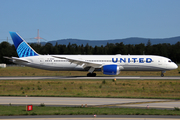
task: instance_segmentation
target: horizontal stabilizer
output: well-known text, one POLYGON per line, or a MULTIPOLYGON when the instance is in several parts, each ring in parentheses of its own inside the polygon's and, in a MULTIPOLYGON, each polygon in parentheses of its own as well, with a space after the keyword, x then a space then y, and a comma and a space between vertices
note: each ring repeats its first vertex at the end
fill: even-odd
POLYGON ((4 56, 2 57, 8 59, 18 62, 25 62, 29 63, 31 62, 27 60, 23 60, 19 58, 13 57, 11 57, 13 58, 4 56))

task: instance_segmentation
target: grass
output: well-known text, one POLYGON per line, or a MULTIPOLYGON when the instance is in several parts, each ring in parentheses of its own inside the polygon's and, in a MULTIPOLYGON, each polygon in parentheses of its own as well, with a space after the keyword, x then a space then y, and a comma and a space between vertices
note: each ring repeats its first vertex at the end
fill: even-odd
MULTIPOLYGON (((146 98, 165 98, 180 99, 180 80, 119 80, 115 81, 111 80, 15 80, 17 81, 10 80, 6 81, 0 80, 0 96, 22 96, 26 95, 31 96, 64 96, 87 97, 113 97, 146 98)), ((27 67, 9 67, 5 68, 0 68, 0 76, 86 76, 87 72, 85 71, 80 72, 78 71, 51 71, 43 70, 27 67)), ((161 72, 152 72, 132 71, 122 71, 120 76, 130 76, 128 75, 137 76, 159 76, 161 72)), ((180 67, 177 70, 167 71, 166 76, 179 76, 180 67)), ((101 72, 97 72, 97 76, 101 76, 101 75, 105 76, 101 72)))
POLYGON ((180 115, 180 114, 179 110, 173 109, 175 110, 166 110, 148 109, 144 109, 126 108, 101 108, 89 107, 85 108, 77 107, 49 107, 43 106, 45 107, 37 106, 33 106, 33 110, 31 111, 26 111, 26 107, 24 106, 2 106, 1 104, 0 109, 0 116, 5 116, 22 115, 95 115, 93 114, 100 115, 180 115))
POLYGON ((11 80, 1 80, 0 83, 0 96, 26 96, 24 95, 33 96, 67 96, 72 97, 70 96, 77 97, 114 97, 139 98, 161 98, 176 99, 180 99, 180 80, 119 80, 115 81, 111 80, 15 80, 17 81, 11 80))
MULTIPOLYGON (((90 97, 115 97, 138 98, 155 98, 180 99, 180 80, 115 80, 117 81, 111 80, 15 80, 17 81, 11 80, 0 80, 0 96, 26 96, 24 95, 33 96, 59 96, 90 97)), ((86 108, 76 107, 48 107, 41 103, 40 106, 34 106, 32 111, 26 111, 26 106, 4 106, 0 105, 0 116, 25 115, 95 115, 93 114, 100 115, 180 115, 179 108, 174 108, 174 110, 166 110, 146 109, 124 108, 98 108, 90 107, 86 108)), ((43 70, 27 67, 9 67, 5 68, 0 68, 0 76, 86 76, 87 72, 85 71, 80 72, 76 71, 51 71, 43 70)), ((136 71, 122 71, 119 76, 160 76, 160 72, 152 72, 146 71, 148 72, 136 71)), ((178 69, 166 72, 164 76, 180 76, 180 67, 178 69)), ((101 72, 97 72, 97 76, 105 76, 101 72)))
MULTIPOLYGON (((87 75, 87 71, 52 71, 44 70, 28 67, 9 67, 5 68, 1 68, 0 71, 0 76, 85 76, 87 75)), ((161 72, 159 71, 121 71, 121 73, 117 76, 160 76, 161 72)), ((180 66, 179 68, 175 70, 167 71, 165 74, 165 76, 180 76, 180 66)), ((103 73, 99 71, 100 72, 96 72, 97 74, 97 76, 109 76, 107 75, 101 74, 103 73)))

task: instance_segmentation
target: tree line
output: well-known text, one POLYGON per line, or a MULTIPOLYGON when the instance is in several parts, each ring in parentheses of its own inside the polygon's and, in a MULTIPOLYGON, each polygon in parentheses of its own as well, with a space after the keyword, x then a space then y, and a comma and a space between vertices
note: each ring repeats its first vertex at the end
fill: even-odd
MULTIPOLYGON (((44 46, 33 43, 29 45, 38 53, 43 55, 52 54, 50 55, 59 54, 72 54, 91 55, 113 55, 117 54, 126 55, 130 54, 131 55, 158 55, 170 58, 173 61, 177 63, 180 63, 180 42, 176 42, 178 43, 172 45, 168 43, 167 43, 152 45, 151 44, 150 39, 146 45, 141 43, 142 44, 131 45, 133 44, 124 45, 121 41, 121 43, 112 44, 114 43, 107 43, 106 46, 96 46, 94 47, 87 45, 89 44, 84 45, 86 46, 73 44, 69 43, 66 47, 66 45, 57 44, 54 46, 50 43, 46 43, 44 46)), ((18 57, 14 46, 7 42, 3 42, 1 43, 0 44, 0 63, 12 64, 10 61, 2 57, 4 56, 13 57, 11 56, 18 57)))

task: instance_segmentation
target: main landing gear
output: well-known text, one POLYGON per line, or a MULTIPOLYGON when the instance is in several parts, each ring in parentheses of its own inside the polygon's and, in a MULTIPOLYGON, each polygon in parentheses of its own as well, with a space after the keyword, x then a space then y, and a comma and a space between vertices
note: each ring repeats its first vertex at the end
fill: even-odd
POLYGON ((87 77, 96 77, 96 73, 89 73, 88 72, 87 77))
POLYGON ((167 71, 161 71, 161 77, 164 77, 164 73, 167 71))
POLYGON ((96 68, 92 67, 88 70, 89 74, 88 72, 87 77, 96 77, 96 73, 93 73, 95 69, 96 68))

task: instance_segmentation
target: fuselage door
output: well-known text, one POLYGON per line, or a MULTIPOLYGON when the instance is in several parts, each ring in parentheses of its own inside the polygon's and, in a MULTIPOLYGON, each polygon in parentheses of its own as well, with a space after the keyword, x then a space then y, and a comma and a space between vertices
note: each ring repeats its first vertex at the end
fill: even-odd
POLYGON ((39 58, 39 60, 40 64, 44 64, 44 59, 43 58, 39 58))
POLYGON ((162 65, 163 60, 162 59, 158 59, 158 65, 162 65))

